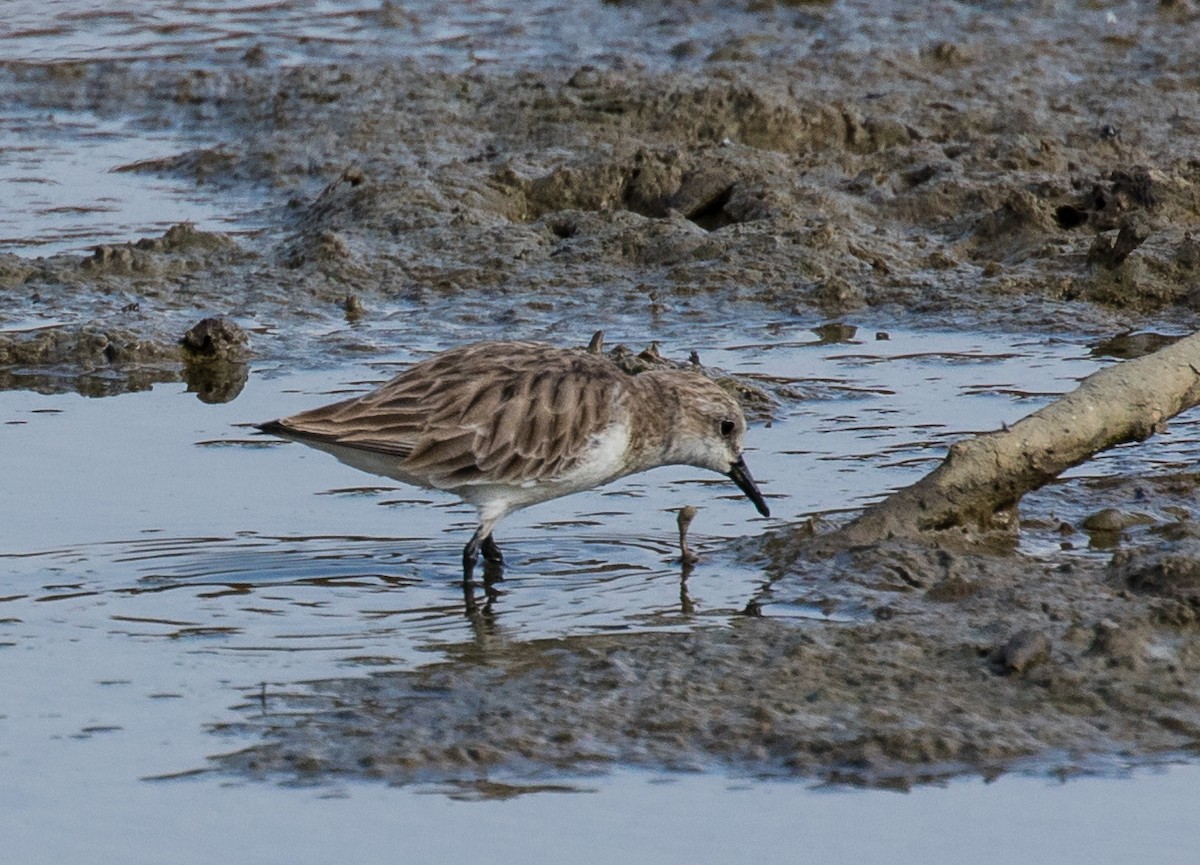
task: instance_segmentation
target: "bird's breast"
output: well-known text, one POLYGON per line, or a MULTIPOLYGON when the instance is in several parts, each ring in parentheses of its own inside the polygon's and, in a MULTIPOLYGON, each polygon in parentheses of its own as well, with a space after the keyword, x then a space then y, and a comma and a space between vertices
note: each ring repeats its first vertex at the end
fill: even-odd
POLYGON ((561 494, 594 487, 630 473, 630 426, 624 422, 614 422, 591 436, 586 447, 572 466, 552 481, 554 485, 565 489, 561 494))

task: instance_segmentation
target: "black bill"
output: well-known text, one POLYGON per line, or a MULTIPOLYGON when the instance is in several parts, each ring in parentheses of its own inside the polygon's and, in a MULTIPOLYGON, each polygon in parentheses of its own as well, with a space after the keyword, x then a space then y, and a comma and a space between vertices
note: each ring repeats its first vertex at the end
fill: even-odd
POLYGON ((738 460, 732 464, 728 475, 751 501, 762 516, 769 517, 770 511, 761 493, 757 487, 742 457, 739 456, 738 460))

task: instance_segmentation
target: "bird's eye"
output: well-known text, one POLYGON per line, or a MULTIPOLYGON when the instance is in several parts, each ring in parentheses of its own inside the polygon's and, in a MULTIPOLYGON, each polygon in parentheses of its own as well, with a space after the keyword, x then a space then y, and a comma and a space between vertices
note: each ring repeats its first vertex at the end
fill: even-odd
POLYGON ((735 423, 730 420, 722 420, 720 423, 720 434, 724 437, 730 437, 735 430, 735 423))

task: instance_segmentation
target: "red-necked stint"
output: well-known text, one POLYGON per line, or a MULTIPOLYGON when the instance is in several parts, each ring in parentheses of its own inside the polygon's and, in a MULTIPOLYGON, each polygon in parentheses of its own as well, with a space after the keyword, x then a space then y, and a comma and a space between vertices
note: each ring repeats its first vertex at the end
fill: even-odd
POLYGON ((742 453, 746 422, 739 404, 715 382, 695 371, 668 369, 629 374, 598 350, 564 349, 532 342, 482 342, 448 350, 416 364, 370 393, 259 425, 258 429, 326 451, 352 467, 410 484, 451 492, 478 509, 478 527, 463 550, 463 581, 470 583, 478 555, 498 565, 503 561, 492 534, 497 522, 517 509, 595 487, 654 467, 679 464, 714 470, 731 478, 764 517, 770 512, 744 461, 742 453))

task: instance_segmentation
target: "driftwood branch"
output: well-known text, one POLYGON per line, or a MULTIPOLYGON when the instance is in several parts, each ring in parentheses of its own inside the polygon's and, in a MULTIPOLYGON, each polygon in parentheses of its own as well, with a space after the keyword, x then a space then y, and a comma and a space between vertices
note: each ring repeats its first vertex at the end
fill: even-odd
POLYGON ((1076 389, 1007 428, 955 443, 940 466, 928 475, 863 512, 855 521, 823 540, 850 545, 956 527, 988 528, 998 515, 1012 508, 1025 493, 1035 490, 1068 469, 1117 444, 1146 439, 1177 414, 1200 402, 1200 336, 1199 332, 1147 356, 1114 365, 1086 377, 1076 389))

